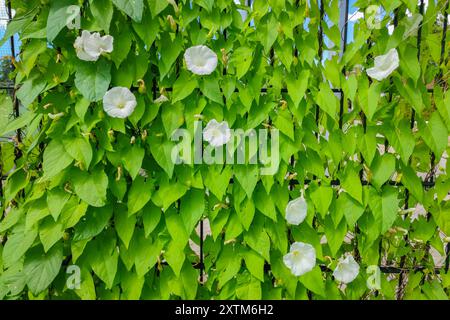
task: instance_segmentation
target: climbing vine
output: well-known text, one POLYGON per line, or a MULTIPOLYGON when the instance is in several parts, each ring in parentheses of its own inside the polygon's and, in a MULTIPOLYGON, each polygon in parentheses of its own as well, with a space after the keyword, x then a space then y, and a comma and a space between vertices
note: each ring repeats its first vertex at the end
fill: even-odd
MULTIPOLYGON (((353 5, 359 10, 342 21, 340 0, 255 0, 250 2, 225 0, 11 0, 15 14, 1 43, 18 33, 21 43, 20 53, 14 60, 15 97, 0 97, 0 137, 0 174, 5 177, 0 192, 0 299, 10 299, 442 299, 449 297, 448 249, 450 240, 449 165, 450 96, 447 92, 448 70, 448 0, 357 0, 353 5), (200 155, 217 154, 235 138, 232 129, 265 134, 270 141, 262 158, 260 140, 255 150, 244 144, 242 162, 189 161, 200 151, 200 155), (20 117, 12 118, 15 103, 21 105, 20 117), (181 143, 172 136, 181 130, 186 133, 181 143), (174 152, 182 143, 186 146, 175 161, 174 152), (270 163, 275 171, 263 173, 270 163)), ((236 142, 234 150, 251 138, 251 133, 236 142)))

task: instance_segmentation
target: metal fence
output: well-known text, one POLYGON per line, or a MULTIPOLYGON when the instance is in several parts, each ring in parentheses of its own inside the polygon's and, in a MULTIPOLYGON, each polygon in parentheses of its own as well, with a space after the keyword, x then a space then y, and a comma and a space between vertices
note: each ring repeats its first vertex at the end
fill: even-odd
MULTIPOLYGON (((339 0, 340 8, 340 20, 339 27, 341 31, 341 50, 340 55, 344 53, 349 42, 349 30, 353 30, 352 22, 348 19, 357 9, 349 7, 354 1, 346 0, 339 0)), ((381 271, 388 274, 398 274, 398 287, 401 288, 409 272, 415 272, 425 270, 424 266, 405 267, 405 256, 403 256, 399 264, 394 266, 385 265, 380 267, 381 271)), ((205 220, 201 220, 197 230, 199 234, 199 248, 198 252, 200 263, 195 266, 200 271, 200 282, 203 282, 205 275, 205 264, 204 239, 209 230, 205 220)), ((17 57, 20 43, 17 36, 12 36, 0 49, 0 59, 12 61, 17 57)), ((317 0, 320 13, 320 23, 318 32, 319 44, 318 56, 323 59, 326 40, 323 25, 327 20, 325 9, 325 0, 317 0)), ((449 0, 447 0, 442 4, 444 21, 441 39, 441 64, 446 60, 445 52, 448 24, 449 0)), ((6 28, 6 22, 12 19, 13 15, 10 4, 0 0, 0 35, 3 36, 6 28)), ((344 114, 352 108, 351 102, 345 99, 342 88, 333 88, 334 93, 340 98, 339 126, 342 130, 344 114)), ((431 169, 422 183, 424 189, 434 187, 436 175, 435 168, 439 160, 435 158, 434 154, 430 154, 431 169)), ((9 91, 13 97, 14 109, 14 117, 19 117, 19 104, 15 96, 14 81, 0 82, 0 88, 9 91)), ((450 263, 450 243, 445 248, 446 255, 444 265, 435 269, 435 273, 448 272, 450 263)), ((418 29, 417 45, 419 62, 421 57, 422 25, 418 29)), ((408 209, 410 192, 405 187, 405 209, 408 209)), ((160 93, 155 79, 152 90, 155 99, 160 93)), ((411 131, 415 125, 415 113, 413 108, 410 123, 411 131)), ((425 0, 419 0, 420 13, 424 14, 425 0)), ((366 116, 361 112, 361 120, 365 133, 366 129, 366 116)), ((315 110, 317 126, 319 124, 320 110, 317 105, 315 110)), ((371 184, 365 178, 361 170, 360 178, 363 185, 371 184)), ((444 85, 442 72, 436 80, 436 83, 444 85)), ((401 183, 392 181, 387 182, 396 187, 404 187, 401 183)), ((397 27, 398 17, 398 12, 394 12, 394 27, 397 27)), ((20 141, 21 134, 20 129, 16 132, 16 141, 20 141)), ((331 184, 335 186, 340 186, 340 180, 334 180, 331 184)), ((298 185, 299 181, 291 180, 290 187, 298 185)), ((402 299, 402 291, 398 289, 397 297, 402 299)), ((0 179, 0 198, 2 195, 2 179, 0 179)), ((252 0, 248 0, 245 5, 252 6, 252 0)), ((386 139, 385 144, 385 150, 388 150, 389 145, 386 139)), ((326 266, 322 266, 322 271, 329 271, 326 266)), ((16 151, 16 158, 20 158, 20 153, 16 151)), ((266 265, 266 271, 270 271, 270 265, 266 265)), ((313 180, 306 180, 305 185, 309 184, 313 180)), ((361 164, 365 163, 361 154, 361 164)), ((380 245, 380 257, 382 257, 382 250, 380 245)), ((283 89, 281 93, 286 93, 287 89, 283 89)), ((389 92, 391 99, 394 92, 389 92)), ((359 226, 355 226, 356 234, 359 226)), ((226 39, 226 29, 223 35, 226 39)), ((181 64, 178 60, 177 68, 181 64)), ((2 164, 0 160, 0 174, 2 164)), ((354 252, 357 257, 360 253, 354 252)), ((409 240, 406 235, 404 240, 409 240)), ((166 91, 172 91, 169 87, 166 91)), ((1 143, 0 145, 0 157, 1 155, 1 143)), ((431 95, 433 90, 429 90, 431 95)))

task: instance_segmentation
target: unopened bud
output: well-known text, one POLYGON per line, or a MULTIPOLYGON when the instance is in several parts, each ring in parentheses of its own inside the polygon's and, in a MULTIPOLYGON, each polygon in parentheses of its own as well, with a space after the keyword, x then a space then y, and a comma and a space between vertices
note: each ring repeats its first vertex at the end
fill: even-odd
POLYGON ((147 91, 145 83, 145 81, 141 79, 140 78, 137 82, 139 86, 138 91, 141 94, 145 94, 147 91))
POLYGON ((122 168, 120 165, 117 169, 116 181, 119 181, 121 179, 122 175, 122 168))
POLYGON ((168 14, 167 19, 173 32, 176 32, 177 30, 177 25, 175 21, 171 15, 169 15, 168 14))
POLYGON ((145 128, 141 134, 141 137, 144 142, 147 138, 148 136, 148 132, 145 128))
POLYGON ((65 115, 64 112, 61 112, 56 114, 50 113, 48 114, 49 118, 53 120, 57 120, 61 118, 65 115))
POLYGON ((229 59, 225 49, 223 48, 221 49, 222 57, 222 62, 224 66, 227 66, 228 64, 229 59))
POLYGON ((134 136, 132 136, 130 140, 130 144, 133 144, 131 145, 135 144, 136 140, 136 137, 134 136))

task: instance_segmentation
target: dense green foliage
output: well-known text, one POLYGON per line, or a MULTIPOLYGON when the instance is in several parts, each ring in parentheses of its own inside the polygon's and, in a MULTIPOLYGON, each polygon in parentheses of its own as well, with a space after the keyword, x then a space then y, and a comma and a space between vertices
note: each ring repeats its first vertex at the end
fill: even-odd
POLYGON ((11 123, 6 115, 12 113, 12 100, 1 98, 0 135, 9 135, 22 128, 22 140, 14 146, 8 141, 1 142, 1 173, 8 176, 2 192, 0 226, 0 298, 48 299, 195 299, 282 299, 395 299, 399 275, 381 275, 381 288, 368 290, 366 267, 373 265, 401 266, 406 269, 422 265, 423 271, 409 273, 404 298, 447 298, 450 291, 450 276, 443 269, 438 276, 430 248, 445 256, 446 235, 450 236, 449 167, 439 168, 440 159, 449 152, 450 96, 446 93, 448 65, 448 45, 441 60, 442 21, 437 18, 444 12, 445 1, 429 2, 422 22, 420 48, 416 30, 411 30, 406 12, 419 13, 417 0, 359 0, 357 6, 381 5, 387 13, 379 28, 370 28, 363 18, 355 24, 353 36, 342 56, 338 0, 325 0, 323 18, 317 0, 255 0, 252 7, 237 6, 232 0, 78 0, 12 0, 16 15, 8 27, 6 37, 18 32, 22 43, 20 58, 16 61, 15 78, 18 98, 26 111, 11 123), (172 130, 182 127, 192 131, 199 114, 205 123, 211 119, 226 120, 232 128, 276 128, 280 130, 280 163, 277 175, 260 177, 257 165, 173 165, 170 156, 172 130), (114 51, 95 62, 79 61, 73 45, 81 30, 98 31, 114 37, 114 51), (137 107, 128 119, 110 118, 103 111, 101 99, 110 87, 130 87, 137 99, 137 107), (292 275, 282 261, 294 240, 314 245, 318 261, 313 271, 299 277, 292 275), (187 48, 203 43, 219 55, 219 66, 210 76, 197 76, 188 71, 182 55, 187 48), (401 66, 384 81, 373 81, 365 74, 375 58, 393 48, 398 49, 401 66), (339 257, 351 251, 362 268, 356 280, 343 287, 331 276, 339 257), (308 204, 307 220, 298 226, 289 226, 284 217, 287 203, 303 191, 308 204), (209 221, 211 233, 206 236, 203 247, 205 276, 200 284, 199 257, 192 248, 201 241, 195 229, 201 219, 209 221), (81 5, 80 30, 66 28, 68 6, 81 5), (81 284, 75 291, 67 287, 68 268, 74 264, 81 269, 81 284), (339 97, 330 88, 343 88, 342 111, 339 97), (420 204, 426 214, 410 219, 420 204), (398 24, 391 36, 388 31, 395 15, 398 24), (248 10, 248 17, 244 22, 238 9, 248 10), (421 180, 436 182, 424 189, 421 180), (169 100, 154 102, 163 93, 169 100), (322 42, 320 29, 328 41, 322 42), (320 64, 320 54, 328 59, 320 64))

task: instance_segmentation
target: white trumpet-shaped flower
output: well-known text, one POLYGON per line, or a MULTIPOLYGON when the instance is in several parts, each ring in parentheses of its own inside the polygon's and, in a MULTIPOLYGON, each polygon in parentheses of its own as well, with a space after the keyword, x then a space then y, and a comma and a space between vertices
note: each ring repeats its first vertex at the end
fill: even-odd
POLYGON ((367 74, 372 78, 380 81, 386 78, 394 71, 399 67, 399 56, 397 51, 395 48, 390 50, 387 54, 375 57, 374 67, 367 69, 367 74))
POLYGON ((231 137, 231 131, 227 122, 225 121, 220 123, 216 121, 218 120, 212 119, 207 125, 203 131, 203 136, 204 140, 210 143, 213 147, 218 147, 222 146, 230 141, 231 137))
POLYGON ((136 98, 132 92, 127 88, 123 87, 115 87, 110 90, 104 95, 103 100, 103 107, 106 113, 110 116, 116 118, 126 118, 132 114, 137 104, 136 98))
POLYGON ((111 53, 113 50, 113 37, 109 35, 102 36, 98 33, 92 33, 92 35, 89 31, 83 30, 81 36, 77 37, 74 44, 78 58, 85 61, 97 61, 103 53, 111 53))
POLYGON ((194 46, 187 49, 184 56, 188 70, 192 72, 197 75, 208 75, 212 73, 216 69, 218 62, 217 54, 206 46, 202 45, 197 45, 199 46, 194 46))
POLYGON ((283 256, 283 260, 284 264, 289 268, 292 274, 296 276, 300 276, 311 271, 315 267, 316 263, 316 254, 315 250, 313 246, 309 244, 301 242, 294 242, 290 248, 290 252, 283 256))
POLYGON ((359 265, 354 259, 355 258, 351 255, 349 254, 340 258, 337 266, 333 273, 333 275, 337 281, 347 284, 355 280, 359 273, 360 266, 359 265))
POLYGON ((306 201, 302 195, 301 197, 300 197, 289 202, 286 207, 285 211, 286 215, 285 217, 288 223, 294 225, 298 225, 302 223, 305 219, 307 214, 307 205, 306 201))

